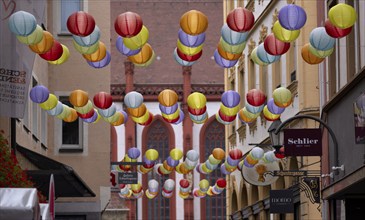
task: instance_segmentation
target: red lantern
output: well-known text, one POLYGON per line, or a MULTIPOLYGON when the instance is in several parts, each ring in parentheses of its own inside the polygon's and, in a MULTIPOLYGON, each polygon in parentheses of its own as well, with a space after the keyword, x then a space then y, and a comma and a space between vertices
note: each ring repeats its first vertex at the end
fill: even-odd
POLYGON ((173 119, 168 119, 164 117, 162 117, 166 122, 171 123, 177 123, 175 122, 179 121, 180 117, 180 114, 177 118, 173 119))
POLYGON ((53 45, 50 50, 45 53, 41 54, 38 55, 45 60, 49 61, 53 61, 57 60, 61 57, 63 52, 63 48, 61 44, 58 41, 54 40, 53 45))
POLYGON ((180 185, 180 187, 185 188, 189 187, 190 184, 188 180, 184 179, 181 179, 179 183, 180 185))
POLYGON ((154 118, 154 116, 150 111, 149 113, 149 119, 144 123, 138 123, 141 125, 146 126, 150 125, 154 118))
POLYGON ((344 29, 339 28, 335 26, 331 23, 329 19, 327 19, 325 23, 325 29, 328 35, 334 38, 341 38, 347 36, 352 30, 352 26, 348 28, 344 29))
POLYGON ((80 118, 85 119, 86 119, 90 118, 94 115, 95 111, 93 107, 89 112, 85 114, 80 114, 82 113, 77 112, 77 114, 80 118))
POLYGON ((230 158, 234 160, 238 160, 242 158, 242 154, 243 155, 241 150, 237 148, 236 149, 230 150, 229 153, 230 158))
POLYGON ((260 106, 265 103, 266 99, 266 96, 261 90, 257 89, 253 89, 249 90, 246 96, 247 101, 250 105, 255 106, 260 106))
POLYGON ((226 180, 223 178, 219 178, 216 182, 217 186, 221 188, 225 188, 226 186, 226 180))
POLYGON ((226 122, 231 122, 235 120, 236 119, 236 115, 230 116, 228 116, 221 112, 221 110, 218 111, 218 112, 221 119, 226 122))
POLYGON ((93 31, 95 27, 95 21, 93 17, 89 14, 83 11, 79 11, 70 15, 67 20, 67 27, 70 32, 75 35, 82 36, 86 36, 90 35, 93 31))
POLYGON ((245 8, 239 7, 233 10, 228 14, 226 22, 230 29, 235 31, 238 32, 246 32, 250 30, 253 27, 255 19, 253 13, 245 8))
POLYGON ((201 57, 202 53, 202 50, 200 50, 200 52, 191 56, 186 54, 185 54, 182 52, 177 48, 177 53, 179 57, 183 60, 190 62, 196 61, 197 60, 201 57))
POLYGON ((284 54, 288 51, 290 47, 290 43, 283 42, 275 38, 274 34, 271 34, 267 36, 264 41, 264 45, 265 51, 271 55, 280 55, 284 54))
POLYGON ((205 113, 206 111, 206 106, 205 106, 202 108, 197 109, 193 108, 192 109, 189 105, 188 107, 188 110, 190 114, 197 115, 201 115, 205 113))
POLYGON ((137 13, 131 12, 126 12, 121 14, 115 19, 114 26, 115 30, 120 36, 129 38, 134 36, 138 34, 141 30, 143 26, 143 22, 141 17, 137 13))
POLYGON ((103 92, 99 92, 93 97, 93 101, 95 106, 101 109, 108 109, 112 104, 112 97, 109 93, 103 92))

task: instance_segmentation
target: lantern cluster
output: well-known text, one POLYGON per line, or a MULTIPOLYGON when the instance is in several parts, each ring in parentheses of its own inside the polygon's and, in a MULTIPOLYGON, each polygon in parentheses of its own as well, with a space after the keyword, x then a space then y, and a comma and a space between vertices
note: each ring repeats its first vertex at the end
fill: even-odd
POLYGON ((254 147, 244 159, 243 161, 243 165, 249 168, 251 168, 255 166, 264 155, 264 150, 262 148, 258 147, 254 147))
POLYGON ((162 117, 166 122, 174 124, 178 124, 182 122, 184 119, 184 115, 183 111, 180 110, 178 103, 178 96, 176 92, 167 88, 159 93, 158 98, 159 104, 159 108, 161 112, 162 117))
POLYGON ((198 152, 192 149, 187 152, 185 160, 181 163, 178 164, 175 169, 176 169, 176 172, 180 174, 187 174, 192 171, 193 171, 197 164, 198 164, 199 156, 198 152))
POLYGON ((208 26, 208 19, 205 14, 197 10, 190 10, 182 15, 180 19, 180 30, 178 31, 178 35, 177 46, 174 51, 174 57, 176 62, 183 66, 191 66, 201 57, 203 50, 202 50, 205 39, 205 32, 208 26))
POLYGON ((172 179, 167 179, 164 183, 162 192, 161 193, 164 198, 171 198, 173 195, 174 190, 175 186, 175 181, 172 179))
POLYGON ((180 187, 179 190, 179 194, 180 198, 185 199, 189 197, 191 192, 191 186, 190 182, 186 179, 181 179, 179 183, 180 187))
POLYGON ((266 120, 270 121, 274 121, 279 119, 281 115, 285 110, 285 108, 289 106, 292 102, 292 94, 290 90, 284 87, 279 87, 273 91, 272 98, 268 101, 263 110, 263 114, 266 120))
POLYGON ((198 124, 202 124, 208 119, 208 115, 206 105, 206 99, 205 95, 199 92, 194 92, 187 97, 188 110, 190 119, 195 123, 198 124))
POLYGON ((102 68, 106 66, 110 63, 111 59, 111 55, 109 51, 108 52, 104 43, 100 41, 100 30, 96 24, 95 20, 93 16, 83 11, 73 12, 68 18, 67 21, 67 27, 69 31, 73 36, 73 44, 75 49, 80 53, 90 66, 97 68, 102 68))
POLYGON ((162 164, 158 164, 155 166, 156 174, 159 175, 167 175, 171 173, 179 163, 179 161, 183 156, 183 152, 179 149, 175 148, 170 151, 170 155, 169 156, 162 164))
POLYGON ((52 34, 48 32, 43 30, 41 26, 37 25, 36 18, 30 13, 23 11, 17 11, 9 17, 8 25, 11 32, 15 34, 18 40, 22 43, 29 46, 30 50, 39 55, 43 59, 47 61, 51 64, 61 64, 67 61, 69 57, 69 52, 68 48, 64 45, 55 40, 52 34))
POLYGON ((219 42, 217 48, 214 53, 214 57, 215 61, 220 67, 227 68, 233 67, 238 61, 241 56, 244 49, 246 45, 247 38, 250 31, 254 24, 255 19, 253 14, 250 10, 240 7, 238 7, 230 12, 227 17, 226 22, 221 29, 221 37, 219 42))
POLYGON ((210 186, 207 192, 207 195, 212 196, 218 195, 222 193, 226 187, 227 184, 225 179, 223 178, 218 178, 214 186, 210 186))
POLYGON ((148 188, 145 193, 146 197, 150 199, 154 199, 158 194, 159 190, 159 185, 158 181, 154 180, 156 179, 153 179, 149 180, 148 184, 148 188))
POLYGON ((91 101, 89 100, 88 93, 82 90, 75 90, 70 93, 69 98, 70 103, 71 103, 76 111, 77 115, 84 121, 88 123, 92 123, 99 119, 100 117, 97 110, 94 107, 91 101))
POLYGON ((127 93, 124 98, 124 104, 127 106, 126 110, 128 114, 134 122, 139 124, 145 126, 149 125, 152 121, 154 117, 152 113, 148 111, 148 110, 144 103, 143 102, 143 95, 137 92, 133 91, 128 93, 127 93))
POLYGON ((119 52, 129 58, 127 59, 137 66, 141 66, 146 67, 150 65, 154 60, 156 56, 155 53, 150 44, 147 43, 149 38, 149 32, 146 26, 143 25, 143 21, 140 15, 134 12, 129 11, 118 15, 114 23, 115 32, 119 35, 116 42, 116 46, 119 52))
POLYGON ((247 92, 246 96, 246 100, 245 107, 240 110, 238 114, 240 120, 244 123, 250 123, 254 121, 260 114, 264 107, 264 105, 266 101, 266 96, 261 90, 257 89, 252 89, 247 92))
POLYGON ((149 172, 154 168, 156 160, 158 159, 159 155, 158 151, 154 149, 148 149, 145 153, 144 157, 143 155, 143 160, 141 160, 145 163, 142 165, 138 165, 137 167, 137 171, 142 174, 145 174, 149 172))
POLYGON ((132 190, 130 189, 130 185, 128 184, 129 185, 123 184, 119 184, 120 192, 118 193, 120 197, 124 199, 129 198, 131 198, 132 194, 132 190))
POLYGON ((262 148, 258 147, 254 147, 244 159, 245 160, 242 160, 238 166, 240 170, 243 168, 248 169, 246 168, 251 169, 255 168, 257 173, 262 176, 267 170, 265 172, 265 166, 259 165, 262 164, 271 164, 284 157, 280 157, 280 155, 276 154, 275 151, 267 151, 265 152, 262 148))
MULTIPOLYGON (((137 159, 140 155, 140 150, 138 148, 134 147, 133 147, 129 149, 127 154, 124 157, 121 162, 137 162, 137 159)), ((131 170, 131 165, 118 165, 116 168, 117 171, 122 172, 126 172, 131 170)))
POLYGON ((242 151, 237 148, 234 149, 229 151, 229 153, 224 164, 222 164, 220 168, 222 173, 226 175, 228 175, 233 172, 237 169, 237 166, 241 160, 243 156, 242 151))
POLYGON ((329 18, 325 23, 324 27, 318 27, 312 30, 310 34, 310 42, 306 44, 302 47, 301 53, 303 60, 309 64, 318 64, 322 62, 327 56, 331 55, 334 49, 336 38, 341 38, 346 36, 350 33, 355 22, 357 17, 355 9, 351 6, 346 4, 340 3, 331 8, 328 13, 329 18))
POLYGON ((202 179, 199 183, 199 188, 195 188, 193 191, 193 195, 198 198, 202 198, 206 197, 207 192, 209 189, 209 181, 205 179, 202 179))
POLYGON ((221 101, 220 109, 219 110, 217 114, 216 112, 216 117, 217 121, 225 125, 231 124, 236 118, 240 105, 240 94, 232 90, 228 90, 222 94, 221 101))
POLYGON ((201 174, 209 174, 214 171, 225 157, 225 153, 223 149, 219 148, 214 148, 211 155, 208 158, 204 163, 200 163, 196 168, 196 172, 197 171, 201 174))
POLYGON ((96 94, 95 94, 93 98, 94 106, 96 106, 97 110, 97 111, 102 118, 107 122, 114 126, 118 126, 126 123, 128 119, 128 116, 126 112, 122 110, 117 110, 115 105, 112 100, 112 96, 108 93, 104 92, 100 92, 96 94))

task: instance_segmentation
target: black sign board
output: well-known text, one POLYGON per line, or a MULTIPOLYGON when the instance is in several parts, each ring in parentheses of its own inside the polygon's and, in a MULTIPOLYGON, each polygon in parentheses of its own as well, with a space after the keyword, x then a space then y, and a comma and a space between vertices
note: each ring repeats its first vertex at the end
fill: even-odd
POLYGON ((119 172, 118 175, 118 183, 121 184, 137 184, 138 182, 138 173, 136 172, 119 172))
POLYGON ((302 186, 305 191, 307 196, 313 204, 314 203, 320 203, 320 184, 319 177, 305 177, 300 180, 301 187, 302 186))
POLYGON ((320 129, 284 129, 284 138, 285 156, 322 156, 322 135, 320 129))
POLYGON ((270 213, 294 213, 293 193, 293 191, 291 190, 270 190, 270 213))
POLYGON ((303 170, 274 170, 273 173, 274 176, 307 176, 307 171, 303 170))

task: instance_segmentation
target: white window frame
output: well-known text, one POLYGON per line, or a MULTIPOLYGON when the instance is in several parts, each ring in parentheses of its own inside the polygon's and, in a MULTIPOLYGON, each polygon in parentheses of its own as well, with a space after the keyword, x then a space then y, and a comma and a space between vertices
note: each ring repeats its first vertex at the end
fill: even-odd
MULTIPOLYGON (((62 1, 64 0, 56 0, 58 1, 53 1, 53 13, 54 17, 53 24, 54 30, 56 31, 57 35, 73 35, 68 31, 62 31, 61 26, 61 9, 62 1)), ((80 11, 87 11, 88 7, 87 6, 87 0, 80 0, 80 11)))

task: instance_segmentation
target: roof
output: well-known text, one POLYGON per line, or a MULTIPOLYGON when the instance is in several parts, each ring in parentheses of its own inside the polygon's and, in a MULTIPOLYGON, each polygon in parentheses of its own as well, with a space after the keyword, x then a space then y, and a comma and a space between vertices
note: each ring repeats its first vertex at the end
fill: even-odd
POLYGON ((50 175, 54 173, 55 191, 55 197, 95 197, 96 195, 73 169, 73 168, 67 165, 54 160, 30 150, 16 143, 16 150, 20 153, 40 170, 26 170, 27 173, 35 184, 35 187, 39 189, 43 194, 48 197, 50 175))

